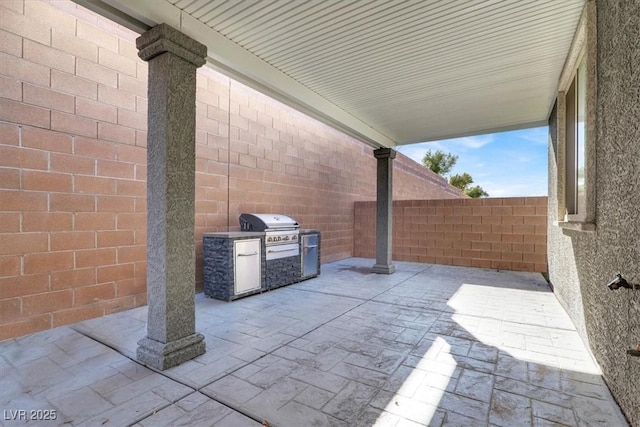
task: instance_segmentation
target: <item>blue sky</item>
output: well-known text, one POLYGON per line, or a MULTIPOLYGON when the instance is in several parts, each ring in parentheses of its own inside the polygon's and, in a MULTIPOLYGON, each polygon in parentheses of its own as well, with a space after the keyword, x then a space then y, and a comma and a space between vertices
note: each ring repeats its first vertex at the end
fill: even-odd
POLYGON ((474 185, 479 185, 493 197, 539 196, 547 195, 548 145, 548 127, 541 127, 530 129, 498 133, 402 146, 398 147, 398 151, 420 163, 427 150, 438 150, 458 155, 458 161, 450 174, 467 172, 474 178, 474 185))

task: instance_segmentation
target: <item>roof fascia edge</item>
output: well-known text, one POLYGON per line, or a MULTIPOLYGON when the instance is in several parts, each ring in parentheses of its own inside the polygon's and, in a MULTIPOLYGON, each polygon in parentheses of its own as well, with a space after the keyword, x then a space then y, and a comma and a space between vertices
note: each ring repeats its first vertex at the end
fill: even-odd
POLYGON ((267 63, 166 1, 150 0, 73 0, 76 2, 124 26, 140 33, 160 23, 165 23, 206 45, 208 50, 207 61, 213 68, 236 80, 284 103, 376 148, 383 147, 395 148, 396 142, 361 120, 342 109, 267 63))
POLYGON ((451 139, 459 138, 482 135, 527 129, 546 126, 548 125, 548 119, 542 119, 540 120, 512 125, 497 126, 486 128, 462 132, 438 135, 427 139, 418 141, 398 142, 397 145, 400 146, 416 144, 428 142, 433 142, 451 139))
MULTIPOLYGON (((180 11, 168 3, 156 1, 154 4, 155 8, 145 7, 143 10, 147 13, 141 13, 134 7, 128 7, 131 5, 139 5, 135 2, 129 2, 118 0, 72 0, 72 1, 117 23, 127 28, 140 34, 148 30, 159 23, 163 22, 169 25, 177 28, 180 24, 180 11)), ((150 2, 147 0, 140 0, 140 5, 150 2)))

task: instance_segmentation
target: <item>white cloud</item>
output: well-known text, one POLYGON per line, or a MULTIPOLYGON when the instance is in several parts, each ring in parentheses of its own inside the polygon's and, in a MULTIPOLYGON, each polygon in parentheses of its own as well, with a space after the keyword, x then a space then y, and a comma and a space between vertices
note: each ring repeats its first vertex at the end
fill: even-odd
POLYGON ((422 164, 422 159, 427 150, 428 149, 423 147, 424 144, 413 144, 415 145, 402 146, 397 148, 397 151, 403 154, 417 162, 422 164))
POLYGON ((518 133, 518 138, 532 143, 544 145, 548 144, 548 127, 544 127, 534 128, 526 130, 520 131, 518 133))
POLYGON ((489 193, 490 197, 512 197, 535 196, 546 196, 548 192, 547 176, 526 176, 512 181, 488 182, 480 183, 483 189, 489 193))
POLYGON ((480 136, 475 136, 465 137, 447 140, 414 144, 398 147, 398 151, 411 158, 421 164, 425 153, 429 150, 435 151, 438 150, 454 154, 467 151, 481 148, 492 142, 494 139, 494 135, 482 135, 480 136))
POLYGON ((490 143, 494 140, 494 135, 482 135, 480 136, 474 136, 458 138, 445 141, 448 145, 459 146, 470 149, 477 149, 482 147, 490 143))
POLYGON ((548 142, 548 127, 460 138, 416 144, 399 147, 398 151, 408 156, 420 164, 427 150, 441 150, 458 156, 458 161, 452 173, 469 172, 474 179, 474 185, 479 185, 493 197, 511 197, 545 195, 548 191, 547 184, 547 151, 545 147, 548 142))

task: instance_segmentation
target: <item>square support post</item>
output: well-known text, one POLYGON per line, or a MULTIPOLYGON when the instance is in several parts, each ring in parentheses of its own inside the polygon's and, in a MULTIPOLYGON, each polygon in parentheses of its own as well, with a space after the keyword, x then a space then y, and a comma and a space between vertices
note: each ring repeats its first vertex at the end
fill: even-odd
POLYGON ((371 270, 375 273, 386 274, 391 274, 395 272, 395 266, 392 265, 392 229, 393 177, 393 166, 392 162, 396 155, 396 151, 390 148, 381 148, 374 150, 374 155, 377 160, 377 195, 376 230, 376 263, 371 270))
POLYGON ((204 336, 195 332, 195 246, 194 237, 195 215, 195 121, 196 69, 204 64, 207 51, 205 46, 165 24, 160 24, 140 36, 136 41, 139 57, 149 63, 148 92, 147 205, 147 284, 148 306, 147 336, 138 342, 137 357, 142 363, 160 370, 167 369, 205 353, 204 336))

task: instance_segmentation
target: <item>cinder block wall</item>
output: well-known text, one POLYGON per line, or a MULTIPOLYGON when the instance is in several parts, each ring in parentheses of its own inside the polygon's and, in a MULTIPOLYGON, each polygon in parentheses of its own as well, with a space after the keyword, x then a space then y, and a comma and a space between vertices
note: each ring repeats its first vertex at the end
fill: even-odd
POLYGON ((145 262, 146 216, 146 65, 137 58, 131 33, 69 2, 55 2, 56 7, 40 1, 2 1, 0 5, 0 174, 0 340, 140 305, 146 303, 145 262))
MULTIPOLYGON (((393 256, 394 260, 523 271, 547 272, 547 197, 521 197, 517 198, 504 198, 395 201, 393 205, 393 256)), ((375 257, 375 202, 355 202, 355 234, 359 237, 354 240, 354 257, 375 257)))
MULTIPOLYGON (((135 34, 69 1, 0 1, 0 209, 0 340, 146 304, 146 163, 147 65, 137 57, 135 34)), ((375 198, 375 161, 370 147, 209 69, 201 68, 197 80, 197 110, 196 217, 197 285, 202 286, 202 232, 236 230, 241 212, 277 212, 291 215, 306 228, 319 228, 323 233, 323 263, 353 255, 353 201, 375 198)), ((398 154, 395 197, 399 199, 462 197, 439 177, 398 154)))

